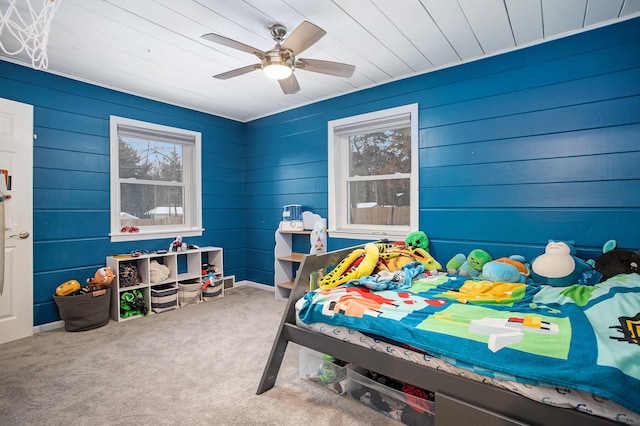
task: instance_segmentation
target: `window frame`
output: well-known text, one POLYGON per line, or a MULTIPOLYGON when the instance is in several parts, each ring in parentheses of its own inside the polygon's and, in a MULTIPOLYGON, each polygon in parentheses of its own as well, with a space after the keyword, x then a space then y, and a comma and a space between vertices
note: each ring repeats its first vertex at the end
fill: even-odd
POLYGON ((419 145, 418 104, 416 103, 334 120, 328 121, 328 232, 330 237, 334 238, 357 239, 377 239, 386 238, 390 240, 404 240, 408 233, 419 230, 419 145), (408 120, 411 134, 410 208, 410 218, 409 225, 361 225, 348 223, 349 207, 347 186, 348 186, 349 165, 348 144, 344 143, 347 139, 349 134, 366 131, 389 128, 396 126, 403 121, 408 120))
MULTIPOLYGON (((137 241, 154 239, 201 236, 204 230, 202 226, 202 188, 201 133, 193 131, 111 115, 110 120, 110 234, 111 242, 137 241), (120 179, 119 172, 119 128, 129 133, 139 132, 141 136, 145 134, 159 135, 163 142, 183 144, 183 177, 184 197, 183 216, 185 224, 173 225, 155 225, 151 227, 139 227, 139 232, 121 232, 121 223, 120 212, 121 208, 120 189, 120 183, 131 183, 131 179, 120 179)), ((145 181, 140 184, 148 183, 145 181)))

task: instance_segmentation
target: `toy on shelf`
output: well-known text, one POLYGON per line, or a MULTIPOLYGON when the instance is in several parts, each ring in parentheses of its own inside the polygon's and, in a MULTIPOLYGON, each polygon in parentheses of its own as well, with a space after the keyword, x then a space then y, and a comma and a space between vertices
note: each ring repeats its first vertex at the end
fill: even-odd
POLYGON ((213 272, 209 272, 206 278, 203 278, 203 282, 201 288, 202 292, 203 291, 209 286, 214 286, 215 278, 214 274, 213 272))
POLYGON ((326 253, 327 249, 327 240, 326 219, 319 219, 314 225, 312 231, 310 235, 310 254, 317 254, 326 253))
POLYGON ((122 293, 120 300, 120 314, 121 318, 126 318, 137 315, 148 315, 148 309, 146 305, 142 291, 138 289, 134 289, 122 293))
POLYGON ((118 265, 119 271, 119 284, 121 288, 134 286, 138 284, 139 279, 137 267, 136 263, 132 261, 133 262, 122 262, 118 265))
POLYGON ((179 252, 187 250, 187 246, 186 244, 182 242, 182 237, 178 236, 170 245, 168 249, 168 251, 173 252, 179 252))

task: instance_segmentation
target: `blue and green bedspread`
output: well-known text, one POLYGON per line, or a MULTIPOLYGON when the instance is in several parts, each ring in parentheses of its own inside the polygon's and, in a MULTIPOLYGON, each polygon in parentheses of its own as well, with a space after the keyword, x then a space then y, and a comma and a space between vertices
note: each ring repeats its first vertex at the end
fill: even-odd
POLYGON ((478 370, 487 369, 487 374, 522 382, 583 390, 612 400, 640 414, 640 274, 625 274, 592 286, 577 285, 564 288, 543 285, 484 281, 455 276, 429 277, 417 276, 409 288, 374 291, 359 285, 356 280, 339 287, 307 293, 299 315, 300 320, 308 324, 319 322, 347 327, 366 333, 383 336, 448 360, 453 358, 458 365, 473 365, 478 370))

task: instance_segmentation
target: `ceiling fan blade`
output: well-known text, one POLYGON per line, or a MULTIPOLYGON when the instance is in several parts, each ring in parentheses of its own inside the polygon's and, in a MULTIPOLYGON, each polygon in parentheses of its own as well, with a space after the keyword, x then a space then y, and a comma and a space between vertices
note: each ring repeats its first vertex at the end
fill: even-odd
POLYGON ((242 51, 256 55, 258 58, 262 59, 266 56, 265 52, 261 50, 229 38, 217 34, 211 33, 200 36, 204 39, 216 43, 229 47, 242 51))
POLYGON ((225 80, 231 78, 245 74, 261 68, 261 64, 255 64, 243 67, 212 76, 217 79, 221 79, 225 80))
POLYGON ((294 74, 291 74, 291 76, 285 79, 278 80, 281 88, 285 94, 293 94, 297 93, 300 89, 299 84, 294 74))
POLYGON ((320 60, 301 58, 296 61, 295 64, 296 69, 300 69, 319 73, 348 78, 352 76, 355 70, 355 66, 347 64, 335 62, 320 60))
POLYGON ((327 33, 323 29, 307 21, 303 21, 285 40, 282 44, 282 48, 289 49, 293 52, 294 56, 299 54, 314 44, 323 37, 327 33))

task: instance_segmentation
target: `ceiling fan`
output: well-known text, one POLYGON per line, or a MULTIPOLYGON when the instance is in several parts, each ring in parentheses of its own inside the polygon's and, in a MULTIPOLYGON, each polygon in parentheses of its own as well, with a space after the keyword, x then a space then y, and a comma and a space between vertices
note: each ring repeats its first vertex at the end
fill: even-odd
POLYGON ((297 58, 298 55, 321 39, 326 33, 323 29, 307 21, 303 21, 286 39, 287 29, 284 25, 276 23, 268 27, 272 36, 276 43, 274 48, 266 52, 229 38, 213 33, 203 34, 203 39, 255 55, 260 59, 260 63, 243 67, 213 76, 218 79, 227 79, 245 74, 261 68, 269 78, 277 79, 282 89, 285 94, 295 94, 301 89, 293 71, 298 69, 347 78, 352 76, 356 66, 342 63, 321 60, 302 58, 297 58))

